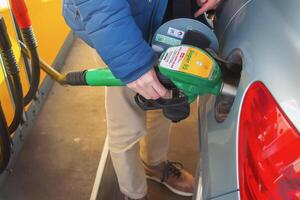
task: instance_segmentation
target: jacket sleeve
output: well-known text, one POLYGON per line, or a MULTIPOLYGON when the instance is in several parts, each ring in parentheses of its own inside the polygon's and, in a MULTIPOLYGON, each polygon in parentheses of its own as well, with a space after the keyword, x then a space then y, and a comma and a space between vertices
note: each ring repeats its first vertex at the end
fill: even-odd
POLYGON ((136 24, 132 16, 130 7, 127 0, 73 0, 75 3, 86 32, 94 47, 111 70, 116 77, 126 84, 131 82, 137 79, 153 67, 155 60, 155 54, 151 48, 144 39, 140 30, 136 24))

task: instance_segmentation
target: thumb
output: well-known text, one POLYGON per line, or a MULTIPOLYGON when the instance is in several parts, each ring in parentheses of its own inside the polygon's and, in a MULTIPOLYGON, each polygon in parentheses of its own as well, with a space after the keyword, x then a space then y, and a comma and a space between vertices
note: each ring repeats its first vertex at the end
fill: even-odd
POLYGON ((198 17, 202 14, 208 10, 213 8, 213 4, 212 1, 209 1, 204 4, 202 6, 199 10, 195 12, 194 17, 198 17))
POLYGON ((159 97, 169 97, 170 95, 170 91, 167 90, 160 82, 156 76, 154 82, 152 86, 155 91, 161 96, 159 97))
POLYGON ((198 5, 199 6, 200 6, 207 2, 207 0, 196 0, 196 2, 198 5))

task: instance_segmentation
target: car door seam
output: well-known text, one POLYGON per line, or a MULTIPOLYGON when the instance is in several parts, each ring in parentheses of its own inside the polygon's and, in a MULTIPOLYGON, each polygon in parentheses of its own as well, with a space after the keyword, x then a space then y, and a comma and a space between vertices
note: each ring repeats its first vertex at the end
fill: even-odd
POLYGON ((211 197, 208 199, 210 200, 222 197, 230 194, 235 193, 239 191, 238 189, 234 190, 233 190, 222 194, 211 197))

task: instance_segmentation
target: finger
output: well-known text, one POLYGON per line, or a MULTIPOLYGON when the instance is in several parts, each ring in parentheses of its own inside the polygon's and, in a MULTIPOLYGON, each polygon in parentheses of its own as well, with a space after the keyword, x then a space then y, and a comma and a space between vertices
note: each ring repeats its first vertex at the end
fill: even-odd
POLYGON ((157 82, 152 86, 154 90, 158 93, 160 97, 169 97, 170 95, 170 91, 168 91, 159 81, 157 82))
POLYGON ((136 85, 136 81, 135 83, 126 84, 128 85, 126 86, 135 92, 141 95, 145 98, 147 99, 151 99, 151 96, 147 93, 146 93, 144 89, 137 84, 136 85))
POLYGON ((157 76, 156 73, 155 73, 153 77, 154 81, 153 79, 153 83, 152 86, 154 90, 158 93, 160 97, 166 97, 170 96, 170 92, 162 85, 157 76))
POLYGON ((151 99, 155 100, 159 98, 160 98, 160 96, 153 87, 153 83, 151 83, 147 84, 142 82, 141 84, 138 80, 137 85, 139 93, 140 94, 146 98, 147 99, 151 99))
POLYGON ((203 4, 207 2, 207 0, 196 0, 196 2, 198 6, 202 6, 203 4))
POLYGON ((161 84, 158 79, 155 71, 153 70, 151 70, 149 74, 151 76, 146 76, 144 80, 141 82, 137 82, 141 84, 140 86, 147 90, 147 92, 151 97, 151 99, 157 99, 164 95, 168 92, 167 91, 161 84))
POLYGON ((147 93, 151 96, 151 99, 156 100, 160 98, 161 97, 158 93, 153 87, 152 85, 151 87, 147 89, 147 93))
POLYGON ((201 15, 209 9, 209 5, 207 2, 206 4, 202 4, 204 5, 194 13, 194 16, 195 18, 200 16, 201 15))
POLYGON ((138 91, 140 92, 136 92, 139 94, 144 97, 144 98, 148 100, 153 98, 145 92, 141 91, 138 91))
POLYGON ((221 0, 217 0, 215 5, 214 8, 215 10, 221 2, 221 0))
POLYGON ((207 3, 203 4, 203 5, 199 10, 195 12, 194 17, 198 17, 202 14, 208 10, 213 8, 214 7, 212 1, 208 1, 207 3))
POLYGON ((152 94, 148 92, 150 91, 145 88, 137 84, 136 92, 143 96, 144 98, 148 99, 152 99, 152 94))
POLYGON ((136 85, 135 91, 141 95, 145 98, 147 99, 151 99, 156 98, 157 95, 153 95, 153 90, 150 84, 151 84, 151 82, 149 83, 147 82, 151 80, 146 80, 150 77, 145 77, 141 80, 139 80, 135 81, 135 87, 136 85))

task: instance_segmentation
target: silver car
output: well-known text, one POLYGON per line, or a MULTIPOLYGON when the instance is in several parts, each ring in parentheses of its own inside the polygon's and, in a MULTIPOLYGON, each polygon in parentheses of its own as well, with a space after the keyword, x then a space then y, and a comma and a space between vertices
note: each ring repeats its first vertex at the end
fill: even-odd
POLYGON ((277 0, 225 0, 217 12, 217 19, 215 25, 215 32, 219 41, 220 49, 220 54, 224 58, 237 64, 224 70, 224 82, 229 82, 237 87, 237 93, 236 97, 224 96, 215 97, 211 96, 201 97, 199 101, 199 122, 201 150, 202 159, 199 168, 198 185, 194 199, 240 200, 266 200, 273 199, 300 200, 300 83, 300 0, 281 1, 277 0))

